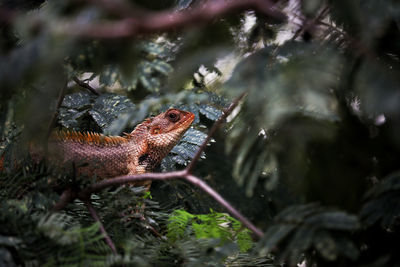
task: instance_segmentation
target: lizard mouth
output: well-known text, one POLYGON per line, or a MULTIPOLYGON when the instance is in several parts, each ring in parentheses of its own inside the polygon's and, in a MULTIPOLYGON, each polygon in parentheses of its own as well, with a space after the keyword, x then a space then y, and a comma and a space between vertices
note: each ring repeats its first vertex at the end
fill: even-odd
POLYGON ((195 115, 193 113, 185 111, 181 111, 181 113, 183 116, 183 118, 177 123, 178 125, 178 127, 183 126, 189 127, 191 125, 195 118, 195 115))

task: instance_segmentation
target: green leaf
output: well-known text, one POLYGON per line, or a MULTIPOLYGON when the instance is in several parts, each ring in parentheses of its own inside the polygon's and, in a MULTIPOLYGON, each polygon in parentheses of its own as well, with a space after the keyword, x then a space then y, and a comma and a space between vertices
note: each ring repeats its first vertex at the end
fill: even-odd
POLYGON ((61 105, 61 107, 63 107, 69 109, 82 110, 86 109, 90 107, 94 98, 94 96, 86 92, 80 92, 71 94, 65 96, 61 105))
POLYGON ((266 255, 276 246, 281 242, 294 230, 296 226, 295 225, 287 224, 281 224, 279 225, 274 225, 269 228, 260 241, 258 246, 262 248, 259 250, 260 255, 266 255))
POLYGON ((95 97, 85 93, 75 93, 70 95, 66 95, 63 104, 60 109, 59 116, 60 124, 64 127, 77 130, 81 130, 82 126, 89 115, 93 120, 103 131, 108 129, 112 124, 118 118, 126 114, 132 113, 135 107, 135 106, 126 96, 114 94, 103 94, 97 97, 95 97))
POLYGON ((10 251, 5 248, 0 248, 0 265, 3 266, 17 266, 13 259, 13 257, 11 251, 10 251))
POLYGON ((387 176, 381 183, 376 185, 370 190, 366 193, 366 202, 362 208, 360 213, 363 223, 367 226, 371 226, 380 221, 381 226, 385 229, 390 230, 396 227, 397 223, 397 219, 400 214, 400 177, 399 172, 395 172, 387 176))
POLYGON ((206 134, 198 130, 191 128, 184 134, 184 135, 181 141, 185 142, 199 146, 203 143, 207 136, 206 134))
POLYGON ((346 237, 345 237, 338 235, 339 236, 335 236, 335 240, 338 245, 337 245, 339 253, 344 255, 348 258, 354 261, 358 259, 360 255, 360 252, 356 245, 353 241, 346 237))
POLYGON ((59 110, 59 121, 62 126, 69 129, 79 129, 83 119, 87 114, 88 113, 87 109, 80 112, 74 109, 66 109, 61 107, 59 110))
POLYGON ((281 221, 297 222, 298 223, 300 222, 309 216, 323 211, 323 208, 319 205, 315 203, 308 203, 310 204, 300 205, 296 205, 290 206, 286 208, 278 214, 276 216, 276 220, 281 221))
POLYGON ((299 227, 291 239, 289 245, 285 249, 281 256, 283 259, 288 258, 290 263, 295 264, 301 261, 301 257, 303 253, 309 250, 312 246, 316 229, 315 227, 305 225, 299 227))
POLYGON ((118 79, 120 75, 118 68, 115 66, 110 66, 112 65, 108 66, 107 66, 100 76, 99 79, 100 84, 102 84, 109 87, 113 86, 118 79))
POLYGON ((174 241, 178 238, 182 238, 185 234, 192 233, 199 239, 207 239, 211 238, 220 240, 221 244, 234 241, 238 244, 241 251, 244 252, 248 250, 252 247, 252 241, 249 229, 241 229, 241 224, 235 219, 225 214, 211 211, 211 214, 197 215, 193 215, 183 210, 175 210, 169 220, 167 237, 174 241))
POLYGON ((185 142, 181 142, 181 143, 175 146, 171 151, 173 153, 177 154, 183 158, 185 159, 189 159, 193 158, 196 153, 198 149, 198 146, 196 145, 190 144, 185 142))
POLYGON ((356 77, 355 86, 356 93, 360 96, 362 112, 363 110, 367 113, 363 116, 375 116, 380 113, 383 113, 388 116, 398 116, 400 113, 398 110, 397 104, 400 99, 400 94, 397 89, 398 82, 398 78, 391 69, 393 67, 385 65, 378 61, 368 60, 363 63, 360 67, 360 71, 356 77), (385 88, 385 90, 381 90, 381 88, 385 88))
POLYGON ((233 170, 233 175, 240 184, 246 184, 247 195, 251 194, 263 172, 270 163, 270 159, 279 158, 277 165, 277 173, 286 176, 282 178, 296 179, 300 186, 306 186, 302 179, 309 176, 305 173, 310 169, 307 160, 307 145, 318 140, 328 141, 333 140, 336 129, 335 124, 338 120, 337 101, 332 89, 339 86, 341 65, 343 61, 342 56, 331 47, 297 42, 288 42, 278 48, 274 46, 268 46, 254 53, 238 64, 230 80, 224 85, 229 95, 236 96, 240 93, 248 92, 234 123, 235 127, 226 140, 226 145, 236 149, 233 151, 237 156, 233 170), (286 151, 287 144, 291 144, 291 149, 286 151), (285 166, 286 161, 291 163, 285 166))
POLYGON ((165 48, 161 45, 153 42, 146 42, 141 45, 142 51, 147 54, 148 59, 153 60, 151 59, 157 58, 161 58, 166 52, 165 48))
POLYGON ((173 70, 172 66, 164 61, 160 60, 155 60, 151 62, 151 66, 153 69, 166 76, 170 74, 173 70))
POLYGON ((139 80, 143 87, 150 91, 157 92, 160 90, 160 82, 158 79, 154 78, 150 78, 143 75, 141 76, 140 76, 139 80))
POLYGON ((135 106, 126 96, 113 94, 103 94, 96 98, 93 104, 93 109, 89 112, 98 125, 103 129, 110 125, 117 117, 124 113, 128 113, 133 112, 135 106))
POLYGON ((204 115, 209 119, 215 121, 222 115, 222 111, 212 106, 208 105, 200 105, 199 112, 204 115))
POLYGON ((337 211, 333 211, 329 212, 322 212, 311 216, 303 221, 307 224, 319 225, 317 226, 327 229, 350 231, 358 230, 359 226, 358 219, 356 216, 347 214, 343 212, 337 211))
POLYGON ((330 234, 326 231, 317 231, 319 232, 315 235, 314 244, 314 245, 317 251, 326 259, 330 261, 333 261, 337 259, 338 255, 338 249, 337 245, 335 241, 330 234))
POLYGON ((0 239, 0 245, 2 246, 17 247, 22 241, 21 239, 10 236, 2 236, 1 234, 0 239))
POLYGON ((177 163, 181 165, 187 165, 187 160, 181 156, 180 155, 176 155, 172 157, 172 161, 177 163))
POLYGON ((353 232, 359 229, 358 217, 339 211, 328 211, 318 204, 311 203, 306 205, 295 205, 287 208, 275 216, 274 223, 267 231, 258 246, 260 253, 265 254, 273 249, 279 249, 278 258, 282 260, 289 260, 289 264, 297 264, 304 253, 308 253, 314 250, 318 251, 322 257, 329 261, 333 261, 340 257, 355 259, 360 255, 354 243, 349 236, 349 232, 353 232), (338 248, 342 245, 346 246, 350 251, 346 251, 338 248))

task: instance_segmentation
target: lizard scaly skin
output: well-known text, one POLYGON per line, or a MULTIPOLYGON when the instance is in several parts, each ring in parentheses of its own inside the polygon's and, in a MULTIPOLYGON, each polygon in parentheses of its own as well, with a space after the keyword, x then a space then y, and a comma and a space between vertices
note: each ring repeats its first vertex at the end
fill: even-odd
MULTIPOLYGON (((140 124, 130 133, 123 137, 117 136, 110 137, 95 133, 65 132, 56 132, 50 137, 48 145, 48 161, 54 166, 67 169, 74 165, 76 174, 101 179, 113 178, 117 176, 139 174, 153 170, 177 143, 190 126, 194 119, 194 114, 192 113, 172 108, 154 117, 149 118, 140 124)), ((135 185, 143 185, 149 187, 151 181, 145 181, 135 185)), ((31 153, 33 158, 40 158, 40 155, 35 155, 35 153, 31 153)))

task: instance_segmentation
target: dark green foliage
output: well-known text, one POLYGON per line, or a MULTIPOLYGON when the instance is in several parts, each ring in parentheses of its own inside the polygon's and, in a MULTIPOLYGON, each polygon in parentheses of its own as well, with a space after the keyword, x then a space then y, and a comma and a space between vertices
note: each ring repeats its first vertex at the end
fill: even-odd
POLYGON ((305 260, 308 266, 400 266, 398 253, 400 200, 399 176, 400 140, 399 76, 400 64, 400 6, 397 0, 336 1, 300 1, 298 6, 285 6, 295 1, 276 1, 275 8, 284 12, 289 18, 284 21, 258 10, 232 11, 224 17, 143 34, 120 38, 94 38, 80 35, 79 30, 89 25, 117 25, 127 19, 145 19, 146 13, 138 7, 157 12, 188 12, 214 1, 190 0, 160 1, 122 1, 107 7, 105 1, 47 1, 19 0, 0 3, 0 266, 293 266, 305 260), (32 164, 27 152, 33 143, 42 142, 50 131, 62 128, 116 135, 132 131, 138 123, 171 107, 180 108, 195 113, 194 123, 156 171, 180 170, 190 162, 206 137, 207 132, 229 103, 244 92, 245 97, 215 134, 192 173, 203 179, 266 233, 259 243, 202 190, 180 180, 154 182, 150 192, 128 186, 111 188, 92 195, 92 203, 101 221, 117 248, 117 254, 113 254, 83 202, 77 199, 57 214, 51 211, 64 189, 83 188, 96 181, 53 172, 43 164, 32 164), (101 96, 91 93, 74 82, 75 76, 95 88, 101 96), (64 87, 65 94, 61 106, 56 110, 57 97, 64 87), (293 38, 282 39, 287 34, 293 38))
MULTIPOLYGON (((276 129, 284 128, 285 121, 300 114, 310 118, 309 124, 303 127, 302 123, 289 125, 289 131, 298 131, 298 135, 294 145, 296 153, 304 153, 309 140, 325 139, 330 140, 335 132, 334 126, 330 124, 338 119, 336 107, 337 103, 331 90, 338 84, 338 69, 341 63, 340 56, 335 54, 331 48, 299 43, 287 43, 279 48, 268 47, 257 52, 240 63, 234 73, 234 77, 227 83, 231 91, 251 88, 243 109, 242 121, 238 121, 228 139, 229 147, 238 146, 234 177, 241 183, 247 180, 247 193, 251 195, 260 173, 271 173, 271 168, 275 163, 277 156, 275 149, 285 149, 291 141, 285 140, 280 145, 279 141, 283 133, 275 133, 276 129), (263 148, 272 139, 277 139, 267 150, 263 148), (319 49, 319 57, 312 56, 319 49), (250 79, 250 83, 242 83, 248 79, 250 79), (328 64, 322 64, 324 60, 328 64), (244 141, 244 136, 248 136, 244 141)), ((296 160, 290 160, 291 164, 295 164, 301 167, 305 158, 295 156, 296 160)), ((297 169, 293 169, 296 173, 296 180, 303 174, 297 169)))
POLYGON ((400 221, 400 200, 399 202, 400 194, 400 180, 399 173, 395 173, 384 179, 381 183, 372 188, 366 195, 367 201, 361 211, 361 217, 363 221, 366 226, 370 226, 379 223, 385 230, 390 231, 394 231, 398 230, 400 221))
POLYGON ((85 92, 78 92, 70 95, 66 95, 60 107, 59 114, 60 119, 59 122, 63 127, 79 131, 90 130, 94 128, 102 131, 106 131, 108 126, 118 117, 133 111, 135 106, 127 97, 115 94, 103 94, 98 97, 96 97, 89 93, 85 92), (92 122, 89 126, 81 128, 83 123, 86 119, 92 122))
POLYGON ((273 249, 282 248, 277 255, 279 259, 289 259, 290 264, 295 264, 301 261, 303 255, 307 255, 312 251, 318 252, 318 257, 322 257, 326 261, 334 261, 343 257, 352 260, 356 260, 360 253, 351 238, 351 233, 355 231, 359 228, 358 217, 339 211, 329 210, 319 205, 313 204, 292 206, 284 210, 274 217, 274 223, 268 230, 263 238, 260 242, 260 253, 265 254, 273 249))
POLYGON ((112 86, 118 81, 125 88, 129 91, 131 90, 144 89, 150 92, 159 92, 161 88, 162 79, 168 76, 173 70, 172 66, 166 62, 170 53, 168 53, 162 43, 149 42, 139 46, 138 52, 142 55, 136 59, 140 62, 137 62, 134 70, 124 70, 123 68, 112 65, 107 67, 100 76, 99 80, 101 85, 112 86))
POLYGON ((49 174, 42 168, 32 170, 27 164, 21 173, 10 183, 11 177, 1 176, 1 211, 3 215, 1 219, 2 228, 1 233, 3 241, 1 245, 5 258, 10 265, 17 265, 26 264, 35 266, 44 264, 55 265, 82 264, 89 262, 104 262, 110 250, 104 243, 99 232, 99 225, 91 223, 87 226, 83 225, 72 217, 64 214, 49 214, 49 210, 55 203, 58 197, 56 193, 49 186, 54 182, 49 174))

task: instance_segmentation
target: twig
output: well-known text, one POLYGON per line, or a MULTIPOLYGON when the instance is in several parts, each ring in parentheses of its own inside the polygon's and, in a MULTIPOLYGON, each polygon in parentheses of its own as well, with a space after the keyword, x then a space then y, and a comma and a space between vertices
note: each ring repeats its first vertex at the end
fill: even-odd
MULTIPOLYGON (((139 16, 137 12, 133 12, 128 16, 126 10, 120 11, 126 17, 118 21, 83 25, 77 25, 74 23, 65 23, 54 28, 59 30, 64 34, 84 37, 99 38, 116 38, 129 37, 146 34, 151 34, 159 32, 173 31, 179 28, 196 26, 207 23, 217 18, 232 12, 241 10, 252 9, 265 14, 278 20, 286 20, 286 15, 275 8, 275 4, 269 0, 237 0, 233 1, 210 1, 206 4, 202 6, 198 6, 192 9, 181 12, 172 11, 150 12, 145 13, 145 15, 139 16)), ((102 1, 96 4, 105 10, 110 9, 110 13, 116 13, 115 7, 111 8, 102 1)))
POLYGON ((177 171, 161 173, 147 173, 132 175, 121 176, 109 179, 103 180, 94 184, 90 185, 82 190, 77 196, 79 198, 84 198, 93 193, 95 193, 112 186, 120 186, 125 184, 129 184, 130 182, 144 180, 168 180, 176 178, 180 178, 184 177, 188 173, 184 170, 182 171, 177 171))
MULTIPOLYGON (((144 226, 148 229, 156 236, 160 238, 163 236, 152 226, 148 223, 144 226)), ((144 214, 140 214, 140 220, 141 220, 145 222, 146 222, 146 218, 142 215, 144 214)))
MULTIPOLYGON (((263 236, 263 232, 253 224, 243 215, 238 211, 218 193, 203 181, 199 178, 192 175, 185 170, 181 171, 162 173, 147 173, 143 174, 126 176, 122 176, 114 178, 101 181, 95 184, 91 185, 84 189, 75 196, 81 199, 86 199, 92 194, 100 191, 108 187, 121 185, 128 184, 132 182, 143 180, 159 180, 182 179, 187 181, 201 189, 213 198, 222 206, 228 210, 230 214, 237 218, 241 222, 258 236, 259 238, 263 236)), ((60 200, 60 202, 56 205, 59 211, 70 202, 64 200, 60 200)), ((72 201, 72 199, 70 198, 67 200, 72 201)))
POLYGON ((233 111, 235 107, 239 104, 240 100, 244 97, 245 93, 242 93, 241 95, 234 100, 226 110, 224 110, 222 114, 218 119, 213 125, 208 134, 207 137, 198 150, 190 163, 186 168, 186 170, 189 174, 192 171, 195 165, 199 159, 202 153, 210 141, 215 132, 225 120, 229 114, 233 111))
POLYGON ((70 203, 75 199, 77 198, 77 194, 72 189, 68 188, 69 189, 64 190, 60 197, 60 200, 56 203, 52 209, 52 211, 56 212, 61 210, 63 209, 70 203))
MULTIPOLYGON (((56 106, 55 111, 49 124, 45 139, 47 143, 47 141, 53 129, 58 117, 59 109, 63 101, 66 91, 68 82, 66 81, 64 85, 60 91, 56 106)), ((46 149, 47 151, 47 148, 46 149)))
POLYGON ((362 42, 350 35, 346 32, 334 25, 325 22, 317 19, 316 24, 318 24, 324 26, 336 32, 342 36, 348 43, 351 50, 354 51, 357 56, 365 55, 366 56, 370 59, 374 60, 378 57, 377 56, 374 51, 362 42))
POLYGON ((75 76, 72 78, 75 83, 80 86, 88 90, 92 93, 98 96, 101 94, 95 89, 89 85, 89 84, 82 81, 75 76))
POLYGON ((185 176, 185 180, 195 185, 201 189, 216 200, 219 204, 228 210, 230 214, 237 218, 241 223, 252 231, 260 238, 263 236, 263 232, 253 224, 243 215, 238 211, 227 201, 212 188, 208 185, 202 180, 192 175, 188 174, 185 176))
POLYGON ((303 24, 295 33, 292 38, 292 40, 294 40, 305 32, 309 30, 312 30, 317 23, 317 21, 319 21, 324 17, 325 17, 330 8, 328 6, 324 8, 323 8, 319 14, 310 21, 309 22, 306 18, 303 24))
POLYGON ((113 242, 108 234, 105 229, 102 223, 90 201, 90 199, 86 199, 84 202, 88 210, 95 221, 99 223, 99 227, 100 231, 103 235, 106 242, 109 247, 110 247, 114 254, 117 254, 117 251, 115 246, 113 242))
POLYGON ((162 180, 181 179, 185 180, 201 189, 213 198, 222 206, 228 210, 230 214, 236 218, 252 231, 259 237, 263 237, 263 232, 253 224, 243 215, 238 211, 227 201, 218 193, 198 177, 192 175, 185 170, 180 171, 161 173, 149 173, 134 175, 122 176, 114 178, 101 181, 95 184, 89 186, 81 191, 77 196, 77 197, 81 199, 85 199, 93 193, 95 193, 112 186, 118 186, 142 180, 162 180))
MULTIPOLYGON (((301 30, 303 30, 303 27, 306 27, 306 30, 317 25, 325 26, 331 30, 336 32, 342 36, 348 43, 351 50, 357 55, 364 55, 371 59, 375 59, 377 56, 374 51, 361 42, 357 39, 353 37, 346 32, 334 25, 327 23, 322 20, 325 15, 326 10, 324 9, 322 13, 321 13, 309 23, 300 27, 299 31, 295 33, 296 36, 292 38, 292 40, 296 38, 301 30)), ((296 13, 291 13, 290 15, 297 18, 301 20, 306 20, 306 18, 296 13)), ((326 7, 327 10, 331 7, 326 7)))

